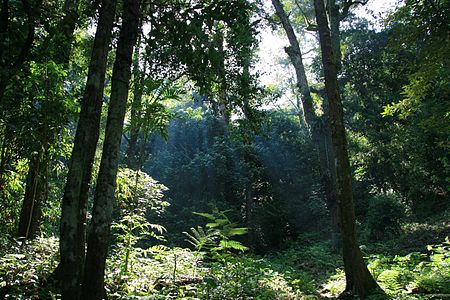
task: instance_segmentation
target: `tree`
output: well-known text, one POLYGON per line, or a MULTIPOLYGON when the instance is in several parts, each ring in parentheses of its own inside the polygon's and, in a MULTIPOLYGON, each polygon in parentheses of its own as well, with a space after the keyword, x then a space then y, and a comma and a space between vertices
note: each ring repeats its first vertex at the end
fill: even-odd
POLYGON ((344 54, 342 78, 347 127, 350 131, 350 152, 353 157, 353 165, 358 171, 355 199, 357 214, 364 215, 368 206, 367 200, 374 194, 384 193, 392 190, 401 195, 402 202, 409 206, 415 216, 421 218, 428 216, 448 206, 448 180, 449 176, 448 153, 448 139, 450 131, 448 116, 449 99, 448 92, 448 64, 444 59, 449 56, 449 40, 446 32, 447 22, 443 20, 444 5, 438 11, 428 6, 410 1, 389 16, 385 27, 379 30, 370 29, 367 23, 362 21, 354 21, 350 27, 343 32, 344 54))
POLYGON ((100 120, 107 58, 111 37, 116 5, 116 0, 103 0, 99 9, 99 18, 93 46, 86 85, 81 106, 81 110, 74 142, 65 191, 62 203, 62 212, 60 228, 60 252, 61 260, 60 264, 62 288, 62 295, 64 299, 78 299, 79 286, 83 272, 85 253, 85 236, 86 208, 93 163, 99 135, 100 120))
POLYGON ((122 21, 116 52, 116 58, 113 66, 111 96, 110 101, 101 161, 95 192, 92 219, 89 233, 82 291, 82 298, 101 299, 104 294, 104 276, 107 252, 110 241, 110 230, 113 214, 113 206, 115 199, 115 190, 123 125, 126 111, 131 70, 133 48, 136 44, 140 21, 140 0, 125 0, 123 8, 122 21))
MULTIPOLYGON (((55 50, 49 54, 42 52, 43 57, 48 57, 49 61, 53 62, 56 66, 50 63, 46 65, 46 74, 41 82, 42 90, 44 88, 41 113, 38 124, 44 124, 38 129, 42 130, 41 138, 34 142, 39 145, 37 151, 31 151, 29 168, 18 228, 18 236, 27 239, 36 235, 41 216, 41 206, 47 200, 49 171, 48 170, 51 165, 51 159, 49 151, 61 131, 61 127, 55 126, 57 122, 67 121, 68 109, 55 109, 55 105, 49 102, 62 101, 61 93, 54 92, 61 89, 64 72, 68 67, 75 27, 78 20, 77 5, 77 0, 66 0, 63 5, 64 15, 61 19, 56 21, 51 28, 47 37, 42 43, 45 51, 52 45, 55 50), (62 32, 57 31, 57 25, 63 28, 62 32)), ((38 97, 42 95, 34 95, 38 97)))
POLYGON ((339 230, 339 220, 336 196, 334 161, 334 157, 331 145, 329 125, 327 118, 327 114, 321 117, 316 114, 314 107, 311 91, 306 74, 301 50, 296 35, 287 15, 280 0, 271 0, 289 41, 290 45, 284 49, 288 55, 295 70, 298 89, 300 93, 304 120, 307 125, 311 137, 316 147, 319 159, 322 185, 325 191, 325 196, 327 205, 331 218, 333 246, 336 250, 339 246, 340 235, 339 230))
POLYGON ((363 258, 362 253, 357 243, 356 236, 355 216, 353 200, 352 184, 351 183, 352 179, 349 160, 348 156, 346 134, 343 119, 343 109, 340 97, 339 83, 337 78, 338 68, 334 56, 331 36, 324 4, 322 0, 314 0, 314 4, 320 41, 322 62, 324 73, 326 91, 329 108, 330 125, 333 149, 335 157, 337 180, 337 199, 339 207, 343 248, 344 269, 346 276, 346 288, 344 293, 357 295, 364 299, 371 294, 381 292, 380 288, 368 270, 363 258))

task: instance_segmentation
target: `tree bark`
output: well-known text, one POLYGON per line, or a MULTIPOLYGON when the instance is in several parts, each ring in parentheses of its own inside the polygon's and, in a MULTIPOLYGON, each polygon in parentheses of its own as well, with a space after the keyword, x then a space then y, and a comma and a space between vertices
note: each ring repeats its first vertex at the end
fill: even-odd
POLYGON ((8 154, 8 144, 12 134, 9 129, 7 125, 5 125, 2 131, 3 136, 2 141, 0 155, 0 197, 4 202, 6 199, 6 188, 4 180, 6 169, 8 157, 7 152, 8 154))
POLYGON ((106 128, 101 162, 94 199, 94 204, 89 235, 82 294, 84 299, 101 299, 104 294, 104 275, 107 252, 110 241, 110 227, 113 215, 113 205, 115 198, 116 177, 118 168, 120 145, 126 108, 131 71, 133 47, 136 43, 139 28, 140 6, 139 0, 125 0, 122 22, 116 53, 116 58, 113 69, 111 95, 106 128))
POLYGON ((133 100, 131 104, 131 109, 130 124, 128 144, 126 152, 126 163, 129 168, 136 171, 140 169, 139 162, 140 160, 138 152, 138 144, 139 134, 141 130, 142 125, 142 121, 141 117, 142 113, 143 84, 143 80, 145 76, 145 67, 143 72, 141 71, 139 63, 139 57, 140 55, 139 46, 141 42, 140 33, 138 39, 136 46, 134 55, 135 57, 133 63, 133 81, 134 85, 133 90, 133 100))
MULTIPOLYGON (((26 188, 20 216, 19 224, 18 237, 27 239, 35 237, 41 217, 41 207, 47 199, 48 193, 48 167, 50 160, 48 150, 49 146, 48 133, 50 129, 45 125, 44 132, 43 149, 39 151, 38 155, 33 155, 30 159, 29 171, 27 177, 26 188)), ((78 17, 77 12, 77 0, 66 0, 63 7, 65 14, 61 21, 63 31, 57 35, 53 42, 56 48, 56 52, 51 57, 55 63, 63 65, 66 69, 68 67, 72 45, 73 35, 78 17)), ((47 100, 43 103, 44 113, 44 125, 47 124, 47 116, 48 112, 47 105, 47 100)), ((59 28, 53 28, 55 31, 59 28)))
POLYGON ((341 70, 341 54, 340 43, 341 39, 340 34, 340 10, 339 5, 336 4, 336 0, 327 0, 327 14, 329 22, 330 34, 331 39, 331 43, 334 55, 334 62, 336 66, 338 74, 341 70))
POLYGON ((335 184, 336 178, 334 170, 334 161, 332 148, 330 142, 331 141, 328 123, 317 115, 314 110, 313 101, 304 66, 300 47, 296 36, 292 26, 280 0, 272 0, 272 3, 281 22, 289 41, 290 46, 285 49, 294 67, 296 74, 297 85, 301 95, 301 101, 304 120, 308 128, 311 137, 318 153, 322 185, 324 189, 327 206, 331 217, 332 233, 332 240, 333 248, 338 249, 340 242, 340 233, 338 217, 338 211, 336 202, 336 189, 335 184))
POLYGON ((43 157, 43 152, 41 151, 32 157, 29 166, 29 171, 27 175, 26 186, 19 222, 18 231, 18 238, 29 239, 35 237, 38 230, 41 217, 41 211, 42 205, 47 198, 48 193, 47 184, 47 161, 43 157))
POLYGON ((72 153, 62 205, 62 211, 60 233, 60 248, 61 260, 60 264, 62 287, 62 299, 77 299, 84 264, 85 252, 85 242, 86 208, 94 158, 99 135, 101 111, 102 106, 107 57, 111 39, 113 22, 115 14, 116 0, 103 0, 101 7, 89 68, 88 77, 83 98, 72 153))
POLYGON ((357 295, 363 299, 367 298, 369 294, 382 292, 378 285, 368 270, 357 242, 356 235, 355 216, 351 180, 351 173, 349 160, 348 156, 346 136, 343 119, 343 112, 337 76, 338 70, 334 56, 331 36, 323 0, 314 0, 314 4, 319 34, 325 80, 325 84, 329 108, 330 125, 332 141, 335 158, 335 163, 337 178, 337 198, 340 211, 340 216, 343 245, 343 250, 344 268, 346 276, 346 285, 345 294, 357 295))

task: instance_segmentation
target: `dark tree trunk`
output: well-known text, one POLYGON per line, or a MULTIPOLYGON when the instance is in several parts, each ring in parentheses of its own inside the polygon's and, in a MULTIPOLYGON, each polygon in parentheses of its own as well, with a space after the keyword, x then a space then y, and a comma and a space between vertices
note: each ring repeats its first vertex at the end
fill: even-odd
POLYGON ((46 201, 48 193, 47 182, 47 161, 43 157, 43 151, 33 156, 30 163, 26 181, 26 187, 20 215, 18 231, 18 238, 29 239, 35 237, 38 230, 41 217, 41 211, 42 205, 46 201))
POLYGON ((306 74, 301 51, 298 41, 292 26, 280 0, 272 0, 272 3, 281 22, 289 41, 290 46, 285 49, 294 67, 296 74, 297 85, 301 95, 301 101, 304 120, 307 126, 312 139, 318 152, 322 185, 325 193, 326 201, 331 218, 333 248, 338 248, 340 243, 340 234, 336 196, 336 189, 335 184, 336 178, 334 170, 334 161, 332 148, 330 142, 330 134, 327 120, 324 120, 317 116, 314 110, 312 97, 306 74))
MULTIPOLYGON (((45 125, 44 134, 44 141, 42 141, 45 149, 40 151, 38 155, 33 154, 30 160, 29 170, 19 223, 18 237, 28 239, 34 237, 41 217, 41 205, 47 200, 48 192, 48 165, 50 160, 48 150, 49 144, 47 131, 51 130, 45 125)), ((53 56, 53 60, 58 64, 62 64, 66 69, 68 66, 72 42, 77 18, 76 0, 66 0, 64 7, 65 15, 61 22, 63 31, 59 33, 53 41, 57 50, 53 56)), ((43 104, 44 110, 44 125, 47 124, 47 101, 43 104)), ((54 31, 59 30, 58 28, 53 28, 54 31)))
POLYGON ((139 170, 140 166, 139 163, 140 159, 139 150, 138 140, 142 122, 141 118, 142 112, 143 85, 143 81, 145 74, 145 68, 143 73, 141 70, 139 63, 139 58, 140 54, 139 50, 140 40, 140 33, 138 39, 135 50, 133 65, 133 78, 134 82, 133 93, 133 100, 131 106, 130 126, 128 144, 126 152, 126 163, 128 167, 133 170, 139 170))
POLYGON ((251 146, 252 141, 249 134, 245 133, 243 144, 243 160, 248 164, 247 173, 247 181, 244 192, 245 202, 245 217, 246 225, 248 232, 247 236, 248 236, 247 242, 249 247, 252 251, 255 250, 257 238, 256 235, 254 217, 254 196, 253 183, 254 179, 253 172, 253 158, 251 146))
POLYGON ((337 198, 339 207, 340 215, 343 249, 344 268, 346 276, 346 288, 345 293, 356 295, 364 299, 370 294, 381 292, 380 288, 369 272, 365 263, 356 239, 355 215, 351 182, 351 172, 348 156, 346 136, 343 120, 343 111, 337 77, 338 70, 334 56, 331 36, 323 0, 314 0, 314 3, 319 34, 325 80, 325 84, 329 108, 330 125, 332 141, 336 164, 337 184, 337 198))
POLYGON ((116 52, 116 58, 113 69, 111 95, 105 134, 102 156, 94 199, 94 204, 89 236, 82 292, 83 298, 92 299, 101 299, 104 294, 104 275, 107 252, 110 241, 110 227, 113 215, 113 205, 115 198, 116 177, 118 168, 120 145, 126 108, 131 70, 133 48, 136 42, 139 29, 140 5, 139 0, 125 0, 123 13, 122 24, 116 52))
POLYGON ((74 33, 77 22, 79 17, 77 7, 79 0, 66 0, 63 7, 65 14, 61 22, 61 27, 58 32, 59 32, 56 39, 56 52, 54 58, 55 63, 64 65, 67 69, 70 58, 74 37, 74 33))
POLYGON ((220 86, 221 84, 220 91, 218 97, 218 110, 219 116, 223 124, 225 134, 227 134, 230 121, 230 105, 227 94, 228 90, 228 86, 226 76, 225 64, 225 60, 226 56, 224 46, 224 37, 223 33, 221 29, 217 29, 218 31, 214 38, 213 43, 216 44, 217 50, 217 55, 221 58, 218 67, 217 71, 219 78, 220 86))
POLYGON ((329 23, 331 42, 332 47, 334 55, 334 63, 336 64, 337 72, 339 73, 341 69, 341 56, 340 43, 341 39, 340 34, 340 10, 339 5, 336 4, 336 0, 328 0, 326 6, 329 23))
POLYGON ((4 180, 7 162, 8 143, 10 138, 11 138, 11 134, 9 129, 8 126, 4 126, 3 130, 2 134, 3 132, 2 144, 0 154, 0 196, 5 202, 6 195, 5 197, 6 189, 4 181, 4 180))
POLYGON ((91 56, 87 81, 81 107, 80 115, 76 132, 62 205, 62 210, 60 234, 60 248, 61 260, 60 264, 63 299, 77 299, 84 264, 85 252, 85 236, 86 208, 94 158, 99 135, 100 122, 107 58, 112 32, 112 27, 115 14, 116 0, 103 0, 101 5, 99 18, 91 56))

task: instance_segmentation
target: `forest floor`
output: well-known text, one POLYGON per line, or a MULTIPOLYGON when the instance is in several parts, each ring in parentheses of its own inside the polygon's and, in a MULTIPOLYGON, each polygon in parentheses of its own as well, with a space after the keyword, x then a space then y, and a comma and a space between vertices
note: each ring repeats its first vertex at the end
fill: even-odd
MULTIPOLYGON (((110 299, 333 299, 343 290, 345 283, 342 261, 339 254, 330 251, 330 244, 320 233, 308 233, 287 244, 283 249, 264 256, 224 253, 212 255, 187 249, 158 246, 147 249, 115 249, 109 259, 106 281, 107 292, 110 299)), ((450 233, 449 214, 445 213, 427 222, 403 224, 403 233, 388 240, 367 242, 361 237, 363 250, 371 272, 381 286, 392 299, 450 299, 450 233)), ((58 239, 53 237, 41 237, 27 244, 7 239, 2 241, 0 251, 0 299, 58 299, 58 290, 50 275, 58 263, 58 239)))

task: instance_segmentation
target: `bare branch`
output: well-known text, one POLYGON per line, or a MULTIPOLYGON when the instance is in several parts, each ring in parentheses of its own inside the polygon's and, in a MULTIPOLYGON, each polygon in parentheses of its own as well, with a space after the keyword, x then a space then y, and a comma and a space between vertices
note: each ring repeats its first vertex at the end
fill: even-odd
POLYGON ((351 7, 357 5, 366 5, 368 1, 369 0, 365 0, 357 1, 346 0, 343 4, 342 10, 340 14, 339 19, 341 21, 345 19, 348 15, 351 7))
POLYGON ((303 16, 307 25, 306 30, 309 31, 317 31, 317 25, 310 21, 306 14, 302 8, 298 0, 295 0, 295 3, 298 9, 299 9, 303 16))

